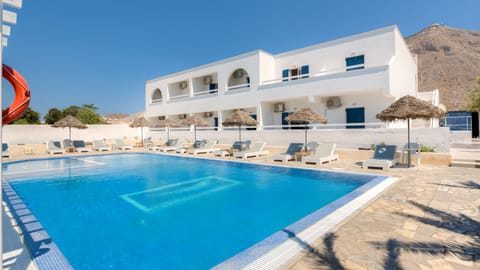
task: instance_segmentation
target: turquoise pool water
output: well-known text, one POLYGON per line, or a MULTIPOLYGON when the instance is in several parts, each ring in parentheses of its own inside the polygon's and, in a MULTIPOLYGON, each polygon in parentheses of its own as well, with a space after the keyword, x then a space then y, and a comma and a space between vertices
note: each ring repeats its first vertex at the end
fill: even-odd
POLYGON ((209 269, 305 216, 358 188, 374 178, 374 176, 313 170, 306 170, 274 166, 264 166, 242 163, 149 154, 120 154, 9 163, 4 165, 4 175, 19 196, 42 224, 75 269, 209 269))

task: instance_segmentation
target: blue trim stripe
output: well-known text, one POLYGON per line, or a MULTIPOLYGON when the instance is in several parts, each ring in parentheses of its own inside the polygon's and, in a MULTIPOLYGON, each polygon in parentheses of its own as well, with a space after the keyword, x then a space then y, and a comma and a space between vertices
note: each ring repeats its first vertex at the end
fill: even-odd
POLYGON ((55 243, 50 237, 42 225, 30 211, 6 180, 3 184, 3 197, 15 219, 23 234, 25 242, 31 257, 40 270, 48 270, 52 269, 65 270, 73 270, 73 268, 55 243))

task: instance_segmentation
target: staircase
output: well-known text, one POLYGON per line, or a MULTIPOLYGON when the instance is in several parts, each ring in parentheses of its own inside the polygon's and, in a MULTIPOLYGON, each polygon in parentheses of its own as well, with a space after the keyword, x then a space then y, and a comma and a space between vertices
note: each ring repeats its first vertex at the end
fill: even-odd
POLYGON ((451 167, 463 167, 476 168, 480 168, 480 140, 471 140, 473 141, 459 143, 455 143, 451 145, 450 154, 451 152, 451 167))

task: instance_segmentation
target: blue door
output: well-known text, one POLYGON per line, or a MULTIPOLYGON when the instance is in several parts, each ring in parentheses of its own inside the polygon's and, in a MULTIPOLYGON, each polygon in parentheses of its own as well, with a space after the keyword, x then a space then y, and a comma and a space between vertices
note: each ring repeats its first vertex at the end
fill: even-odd
MULTIPOLYGON (((251 114, 253 115, 249 115, 254 119, 257 120, 257 115, 255 114, 251 114)), ((256 130, 256 127, 248 127, 247 130, 256 130)))
MULTIPOLYGON (((357 108, 347 108, 346 111, 346 123, 349 124, 360 123, 364 123, 365 121, 365 111, 364 107, 361 107, 357 108)), ((348 129, 359 128, 365 128, 365 125, 355 125, 353 126, 349 125, 345 127, 348 129)))
POLYGON ((218 130, 218 117, 214 117, 214 126, 216 127, 215 130, 218 130))
MULTIPOLYGON (((282 112, 282 116, 280 117, 282 117, 281 121, 282 119, 282 124, 283 126, 288 125, 289 125, 289 122, 284 119, 291 113, 287 112, 282 112)), ((290 129, 287 127, 283 127, 283 129, 290 129)))

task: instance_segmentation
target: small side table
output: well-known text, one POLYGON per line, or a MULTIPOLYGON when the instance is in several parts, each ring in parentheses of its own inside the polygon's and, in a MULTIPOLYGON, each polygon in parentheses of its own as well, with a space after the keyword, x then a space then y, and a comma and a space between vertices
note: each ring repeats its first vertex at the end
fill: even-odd
POLYGON ((303 152, 296 152, 295 155, 295 160, 297 161, 301 161, 302 157, 306 156, 310 153, 306 152, 302 151, 303 152))

